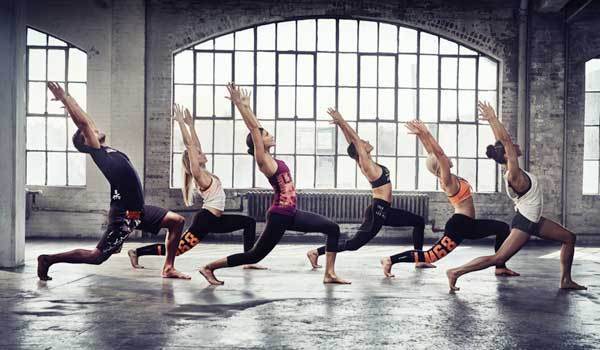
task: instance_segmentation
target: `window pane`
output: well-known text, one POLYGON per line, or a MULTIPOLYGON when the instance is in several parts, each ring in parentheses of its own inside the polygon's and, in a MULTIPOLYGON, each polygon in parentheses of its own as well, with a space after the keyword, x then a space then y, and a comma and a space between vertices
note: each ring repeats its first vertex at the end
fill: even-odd
POLYGON ((335 54, 323 53, 319 53, 317 56, 317 85, 327 85, 331 86, 335 85, 336 65, 336 61, 335 54))
POLYGON ((256 97, 257 101, 256 113, 259 118, 266 118, 270 119, 274 118, 275 114, 275 87, 266 87, 258 86, 257 89, 257 93, 256 97))
POLYGON ((336 21, 329 19, 318 19, 318 50, 323 51, 336 51, 336 21))
POLYGON ((458 159, 458 176, 462 177, 468 181, 472 184, 475 184, 476 178, 476 159, 458 159))
POLYGON ((459 119, 462 121, 475 121, 476 109, 475 91, 461 90, 458 94, 459 99, 458 106, 459 119))
POLYGON ((52 186, 66 186, 66 171, 67 167, 66 162, 66 153, 62 152, 50 152, 47 154, 48 158, 48 178, 47 185, 52 186))
POLYGON ((482 192, 490 192, 495 191, 496 172, 496 168, 495 163, 491 160, 478 160, 478 176, 477 191, 482 192))
POLYGON ((27 185, 45 185, 46 173, 46 160, 44 152, 27 152, 27 185))
POLYGON ((316 181, 315 188, 325 188, 330 189, 334 188, 335 175, 334 168, 334 157, 317 156, 317 160, 316 177, 316 181))
POLYGON ((277 130, 278 139, 276 141, 276 154, 294 154, 295 148, 295 122, 291 121, 278 121, 276 126, 277 130))
POLYGON ((310 87, 298 87, 296 90, 296 114, 298 118, 309 119, 314 119, 314 88, 310 87))
POLYGON ((193 76, 192 72, 193 62, 193 50, 184 50, 174 56, 174 83, 193 83, 193 76))
POLYGON ((378 115, 379 119, 390 120, 394 120, 395 98, 394 89, 379 89, 378 96, 378 115))
POLYGON ((438 88, 438 56, 430 56, 420 55, 420 88, 438 88))
MULTIPOLYGON (((212 53, 207 53, 199 52, 196 56, 196 82, 199 84, 213 84, 213 62, 214 58, 212 53)), ((191 66, 181 66, 181 70, 189 70, 191 66)), ((179 74, 183 74, 183 72, 179 74)))
MULTIPOLYGON (((65 115, 66 110, 63 106, 62 102, 58 101, 54 101, 52 93, 48 89, 47 94, 47 105, 46 112, 51 115, 65 115)), ((80 103, 81 106, 85 111, 86 101, 85 91, 82 96, 75 96, 75 94, 72 94, 78 103, 80 103), (80 97, 81 99, 81 104, 80 101, 80 97)), ((60 85, 63 89, 66 89, 65 84, 61 82, 60 85)), ((69 89, 67 92, 71 93, 69 85, 69 89)))
POLYGON ((175 85, 174 92, 174 103, 182 105, 188 108, 192 106, 194 101, 193 98, 193 86, 189 85, 175 85))
POLYGON ((27 28, 27 45, 39 45, 46 46, 47 44, 47 35, 45 34, 30 28, 27 28))
POLYGON ((398 87, 417 87, 417 55, 398 55, 398 87))
POLYGON ((416 136, 408 133, 408 128, 407 130, 403 124, 398 126, 399 127, 397 141, 398 139, 398 147, 397 151, 399 156, 414 156, 416 153, 416 136))
POLYGON ((235 155, 234 158, 234 181, 233 188, 252 188, 252 179, 251 175, 253 170, 252 168, 253 164, 253 157, 249 155, 235 155))
POLYGON ((402 190, 409 191, 415 190, 415 180, 416 176, 415 169, 415 158, 398 158, 397 161, 399 172, 398 170, 396 184, 395 183, 396 189, 402 190))
POLYGON ((315 154, 315 122, 297 122, 296 137, 296 154, 315 154))
POLYGON ((397 43, 398 31, 396 26, 394 25, 383 23, 379 23, 379 52, 383 52, 396 53, 397 51, 397 43))
POLYGON ((172 124, 173 128, 172 137, 173 152, 183 152, 185 149, 185 145, 184 145, 180 127, 179 127, 177 123, 173 122, 172 124))
POLYGON ((233 157, 230 155, 214 155, 214 164, 213 166, 214 172, 218 176, 221 181, 224 188, 232 188, 232 168, 233 164, 232 163, 233 157))
POLYGON ((213 86, 196 86, 196 115, 203 117, 209 117, 213 116, 213 86))
POLYGON ((343 116, 347 120, 356 120, 357 114, 357 88, 339 88, 338 91, 338 109, 343 116))
POLYGON ((376 90, 375 88, 360 88, 360 112, 359 119, 376 119, 376 109, 377 105, 376 90))
POLYGON ((239 31, 235 33, 235 50, 254 50, 254 29, 250 28, 245 30, 239 31))
POLYGON ((298 85, 314 85, 314 55, 297 55, 297 73, 298 77, 297 82, 298 85))
POLYGON ((194 47, 194 49, 199 50, 213 50, 214 48, 214 40, 207 40, 207 41, 200 43, 194 47))
POLYGON ((172 156, 171 172, 172 176, 172 184, 173 188, 182 188, 183 178, 183 172, 181 164, 182 164, 182 154, 180 153, 173 153, 172 156))
POLYGON ((420 108, 419 113, 420 114, 419 119, 423 121, 432 122, 437 122, 438 103, 438 99, 437 90, 420 90, 420 95, 419 104, 420 108))
POLYGON ((234 152, 236 153, 247 154, 246 137, 249 133, 249 132, 245 124, 242 120, 235 120, 234 145, 234 152))
POLYGON ((585 75, 586 83, 586 91, 600 91, 600 59, 593 59, 586 62, 586 77, 585 75))
POLYGON ((348 156, 344 155, 337 157, 337 167, 338 165, 337 174, 337 188, 355 188, 356 166, 356 162, 348 156))
POLYGON ((219 136, 214 139, 214 152, 219 153, 233 153, 233 121, 228 121, 216 120, 214 134, 219 136))
POLYGON ((214 45, 216 50, 233 50, 234 46, 234 38, 233 33, 225 35, 219 37, 215 39, 214 45))
POLYGON ((214 74, 215 84, 220 84, 224 85, 232 81, 232 55, 228 53, 215 53, 215 70, 214 74))
POLYGON ((377 143, 376 145, 377 137, 377 127, 376 123, 372 122, 359 122, 358 125, 358 133, 361 138, 362 139, 371 143, 375 147, 371 154, 373 155, 377 155, 377 143))
POLYGON ((339 51, 346 51, 355 52, 357 49, 357 21, 351 20, 339 20, 339 51))
POLYGON ((257 52, 257 84, 275 84, 275 53, 267 52, 257 52))
POLYGON ((378 41, 377 30, 378 32, 377 22, 367 21, 359 21, 359 51, 364 52, 377 52, 377 39, 378 41))
POLYGON ((477 55, 477 52, 476 52, 461 45, 459 48, 459 54, 462 55, 477 55))
POLYGON ((335 143, 336 127, 328 122, 317 122, 316 137, 316 153, 320 154, 335 155, 335 143))
POLYGON ((476 80, 476 59, 472 58, 460 58, 459 63, 459 88, 464 89, 474 89, 476 80))
POLYGON ((296 21, 289 21, 287 22, 283 22, 277 23, 277 50, 296 50, 296 21))
POLYGON ((426 163, 426 158, 419 158, 419 169, 418 188, 419 190, 432 191, 436 191, 436 185, 437 181, 436 177, 427 170, 426 163))
POLYGON ((42 49, 29 49, 28 51, 29 55, 28 60, 28 80, 46 80, 46 50, 42 49))
POLYGON ((275 24, 267 24, 269 25, 264 25, 257 27, 257 50, 275 50, 275 24))
POLYGON ((600 93, 585 93, 585 125, 596 125, 600 124, 600 93))
POLYGON ((583 174, 583 194, 597 194, 599 191, 599 161, 584 161, 583 174))
POLYGON ((256 170, 254 174, 255 183, 255 187, 258 188, 271 188, 271 186, 267 179, 265 175, 260 172, 261 171, 256 170))
POLYGON ((378 123, 377 154, 380 155, 395 155, 396 149, 396 123, 378 123))
POLYGON ((67 44, 63 41, 54 37, 50 36, 48 36, 48 45, 51 46, 67 46, 67 44))
POLYGON ((450 41, 443 38, 440 38, 440 54, 447 54, 456 55, 458 52, 458 45, 455 43, 450 41))
POLYGON ((215 116, 218 117, 228 118, 232 116, 232 111, 233 105, 230 100, 223 97, 226 94, 224 86, 217 86, 215 87, 217 94, 215 97, 215 103, 214 108, 215 116), (223 94, 218 94, 221 90, 223 94))
POLYGON ((409 121, 416 118, 416 90, 410 89, 398 89, 398 121, 409 121))
POLYGON ((477 157, 477 133, 475 125, 459 125, 458 152, 458 157, 477 157))
POLYGON ((338 81, 340 86, 356 86, 357 82, 357 56, 354 54, 339 54, 338 59, 339 59, 338 66, 339 73, 338 77, 338 81))
POLYGON ((295 55, 291 54, 279 54, 278 79, 278 84, 283 85, 296 85, 296 70, 295 68, 296 64, 295 59, 295 55))
POLYGON ((401 52, 415 53, 417 50, 417 31, 412 29, 400 27, 399 32, 399 46, 398 51, 401 52))
POLYGON ((46 150, 45 129, 45 118, 41 117, 27 117, 27 129, 26 131, 27 139, 26 150, 46 150))
POLYGON ((295 88, 291 87, 280 87, 278 94, 278 118, 295 118, 295 88))
POLYGON ((85 185, 86 181, 86 159, 85 154, 69 152, 68 155, 68 185, 75 186, 81 186, 85 185))
POLYGON ((67 138, 66 131, 66 118, 60 117, 52 117, 47 119, 48 150, 59 150, 63 151, 66 150, 66 142, 67 138))
POLYGON ((254 80, 254 57, 252 52, 236 52, 235 57, 235 82, 238 84, 253 84, 254 80))
POLYGON ((439 132, 438 141, 440 145, 445 152, 447 156, 454 157, 457 153, 457 126, 453 124, 439 124, 439 132))
POLYGON ((429 33, 421 32, 420 35, 420 52, 422 53, 433 54, 437 54, 438 52, 438 37, 429 33))
MULTIPOLYGON (((425 124, 426 128, 427 127, 434 138, 434 139, 438 140, 438 124, 425 124)), ((417 151, 419 156, 424 156, 426 157, 428 155, 426 151, 421 142, 417 142, 418 151, 417 151)))
POLYGON ((377 84, 377 56, 360 56, 360 85, 363 86, 375 87, 377 84))
POLYGON ((457 90, 441 90, 441 106, 440 110, 441 114, 441 120, 448 121, 456 121, 457 117, 457 90))
POLYGON ((478 157, 487 158, 486 153, 486 149, 487 145, 493 145, 496 141, 496 140, 491 129, 488 125, 481 125, 478 127, 479 139, 478 157))
POLYGON ((67 118, 67 135, 68 139, 67 142, 67 146, 68 150, 72 151, 76 151, 72 141, 72 136, 77 130, 77 128, 71 118, 67 118))
POLYGON ((41 114, 45 113, 46 109, 46 84, 44 83, 31 82, 27 85, 29 86, 28 103, 28 113, 41 114))
POLYGON ((380 87, 395 87, 395 61, 394 57, 383 57, 379 56, 378 79, 378 83, 380 87))
POLYGON ((498 111, 497 106, 497 98, 496 91, 479 91, 479 95, 478 100, 483 101, 489 102, 494 109, 494 110, 498 111))
POLYGON ((66 63, 65 50, 48 50, 48 80, 55 81, 65 81, 65 75, 66 63))
POLYGON ((195 125, 196 131, 200 140, 204 153, 213 153, 213 120, 196 120, 195 125))
POLYGON ((298 156, 297 159, 298 165, 302 164, 296 168, 296 184, 297 188, 314 188, 315 165, 314 156, 298 156))
MULTIPOLYGON (((75 99, 83 110, 87 110, 87 87, 86 83, 68 83, 68 91, 71 96, 75 99)), ((64 109, 60 108, 57 106, 56 110, 60 114, 64 114, 64 109)), ((49 104, 48 108, 50 113, 51 104, 49 100, 49 104)), ((58 105, 62 103, 57 102, 58 105)), ((51 108, 54 109, 54 107, 51 108)))
POLYGON ((485 57, 479 57, 479 70, 478 74, 479 82, 478 88, 481 90, 491 90, 496 89, 497 85, 497 64, 493 61, 485 57))
POLYGON ((584 159, 600 159, 599 146, 599 133, 600 129, 597 127, 585 127, 584 144, 584 159))
POLYGON ((335 107, 335 88, 331 88, 319 87, 317 90, 317 98, 316 115, 317 119, 325 120, 329 120, 331 119, 326 110, 330 107, 335 107))
POLYGON ((442 58, 441 61, 442 66, 441 67, 441 88, 451 88, 453 89, 457 87, 457 58, 442 58))
MULTIPOLYGON (((349 145, 345 137, 341 131, 337 131, 337 154, 340 155, 347 155, 347 148, 349 145)), ((355 122, 349 122, 350 127, 354 129, 353 130, 357 131, 357 123, 355 122)))
POLYGON ((301 20, 297 22, 298 30, 298 51, 315 51, 316 31, 316 20, 301 20))

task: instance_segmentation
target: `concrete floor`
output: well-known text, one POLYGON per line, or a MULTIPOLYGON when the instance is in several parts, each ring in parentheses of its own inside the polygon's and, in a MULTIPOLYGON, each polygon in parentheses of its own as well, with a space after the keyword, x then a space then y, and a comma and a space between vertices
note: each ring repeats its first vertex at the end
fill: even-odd
POLYGON ((461 291, 454 295, 448 293, 444 271, 473 257, 491 252, 492 248, 487 246, 461 247, 438 263, 438 269, 416 270, 409 264, 395 265, 396 279, 383 279, 378 262, 379 258, 409 247, 370 245, 357 252, 342 253, 338 259, 338 274, 353 281, 349 286, 326 286, 321 283, 321 272, 312 271, 303 255, 310 245, 281 244, 262 262, 271 269, 267 271, 248 271, 237 268, 221 270, 217 275, 226 282, 224 286, 211 287, 194 270, 198 265, 242 249, 239 244, 210 244, 199 246, 177 259, 177 268, 194 275, 191 281, 161 279, 159 275, 162 261, 160 257, 141 257, 145 270, 132 270, 125 251, 142 243, 127 243, 122 252, 100 266, 58 264, 49 271, 54 281, 39 282, 35 273, 35 257, 41 252, 51 253, 73 248, 94 246, 90 241, 34 241, 27 244, 27 261, 25 267, 15 270, 0 270, 0 318, 0 348, 52 349, 197 348, 337 348, 500 349, 511 348, 550 349, 557 348, 580 349, 600 348, 600 248, 579 248, 574 267, 575 280, 588 286, 590 290, 581 292, 563 292, 558 289, 558 246, 527 246, 508 265, 524 276, 516 278, 496 278, 490 269, 460 279, 461 291))

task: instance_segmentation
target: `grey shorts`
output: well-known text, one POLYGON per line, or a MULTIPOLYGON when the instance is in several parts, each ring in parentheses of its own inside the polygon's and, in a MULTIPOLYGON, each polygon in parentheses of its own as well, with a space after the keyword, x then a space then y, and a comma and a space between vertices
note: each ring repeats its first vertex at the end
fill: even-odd
POLYGON ((540 236, 540 231, 539 233, 540 225, 541 221, 536 223, 531 221, 525 217, 519 212, 517 210, 517 214, 514 217, 511 224, 511 229, 515 228, 525 232, 531 235, 540 236))

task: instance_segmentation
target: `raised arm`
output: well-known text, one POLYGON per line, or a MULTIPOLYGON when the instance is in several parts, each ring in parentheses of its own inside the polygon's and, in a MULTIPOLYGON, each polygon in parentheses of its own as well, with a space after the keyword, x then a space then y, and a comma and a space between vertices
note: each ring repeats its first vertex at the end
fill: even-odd
POLYGON ((190 171, 199 188, 206 188, 210 186, 212 180, 210 174, 201 166, 200 157, 200 151, 197 149, 192 137, 187 130, 187 126, 184 120, 184 115, 190 115, 189 110, 185 109, 178 105, 174 105, 174 115, 173 117, 179 125, 181 131, 184 144, 187 150, 190 166, 190 171))
POLYGON ((48 82, 47 86, 54 96, 54 100, 61 101, 67 110, 69 115, 77 127, 84 134, 87 146, 98 149, 102 147, 98 138, 96 125, 93 121, 87 114, 78 104, 72 96, 68 95, 58 83, 54 82, 48 82))
POLYGON ((353 144, 355 148, 358 155, 358 162, 362 170, 367 173, 374 169, 374 164, 369 156, 367 151, 365 147, 365 143, 359 136, 356 131, 352 128, 350 124, 346 122, 340 113, 336 110, 330 107, 327 112, 332 118, 331 123, 337 125, 342 131, 346 139, 349 144, 353 144))
POLYGON ((184 113, 183 122, 186 124, 189 129, 191 136, 191 142, 197 150, 201 153, 203 153, 200 141, 195 128, 194 125, 193 119, 189 110, 189 109, 185 108, 184 113))
POLYGON ((430 132, 425 124, 418 120, 414 120, 405 124, 411 134, 415 134, 423 144, 428 154, 433 154, 437 159, 439 166, 439 176, 444 188, 449 188, 454 185, 454 183, 450 169, 450 161, 437 141, 430 132))

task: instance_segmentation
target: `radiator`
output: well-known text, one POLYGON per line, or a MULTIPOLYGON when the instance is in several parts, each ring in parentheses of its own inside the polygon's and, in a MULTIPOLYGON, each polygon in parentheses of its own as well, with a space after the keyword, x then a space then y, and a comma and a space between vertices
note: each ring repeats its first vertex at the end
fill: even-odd
MULTIPOLYGON (((372 202, 372 196, 371 192, 329 192, 303 191, 297 193, 297 207, 302 210, 313 212, 325 216, 338 223, 359 223, 363 221, 364 211, 372 202)), ((428 222, 429 203, 427 194, 398 193, 393 195, 392 207, 406 210, 421 216, 428 222)), ((273 191, 269 190, 250 190, 245 196, 247 201, 248 215, 260 222, 264 222, 267 209, 271 206, 273 191)))

